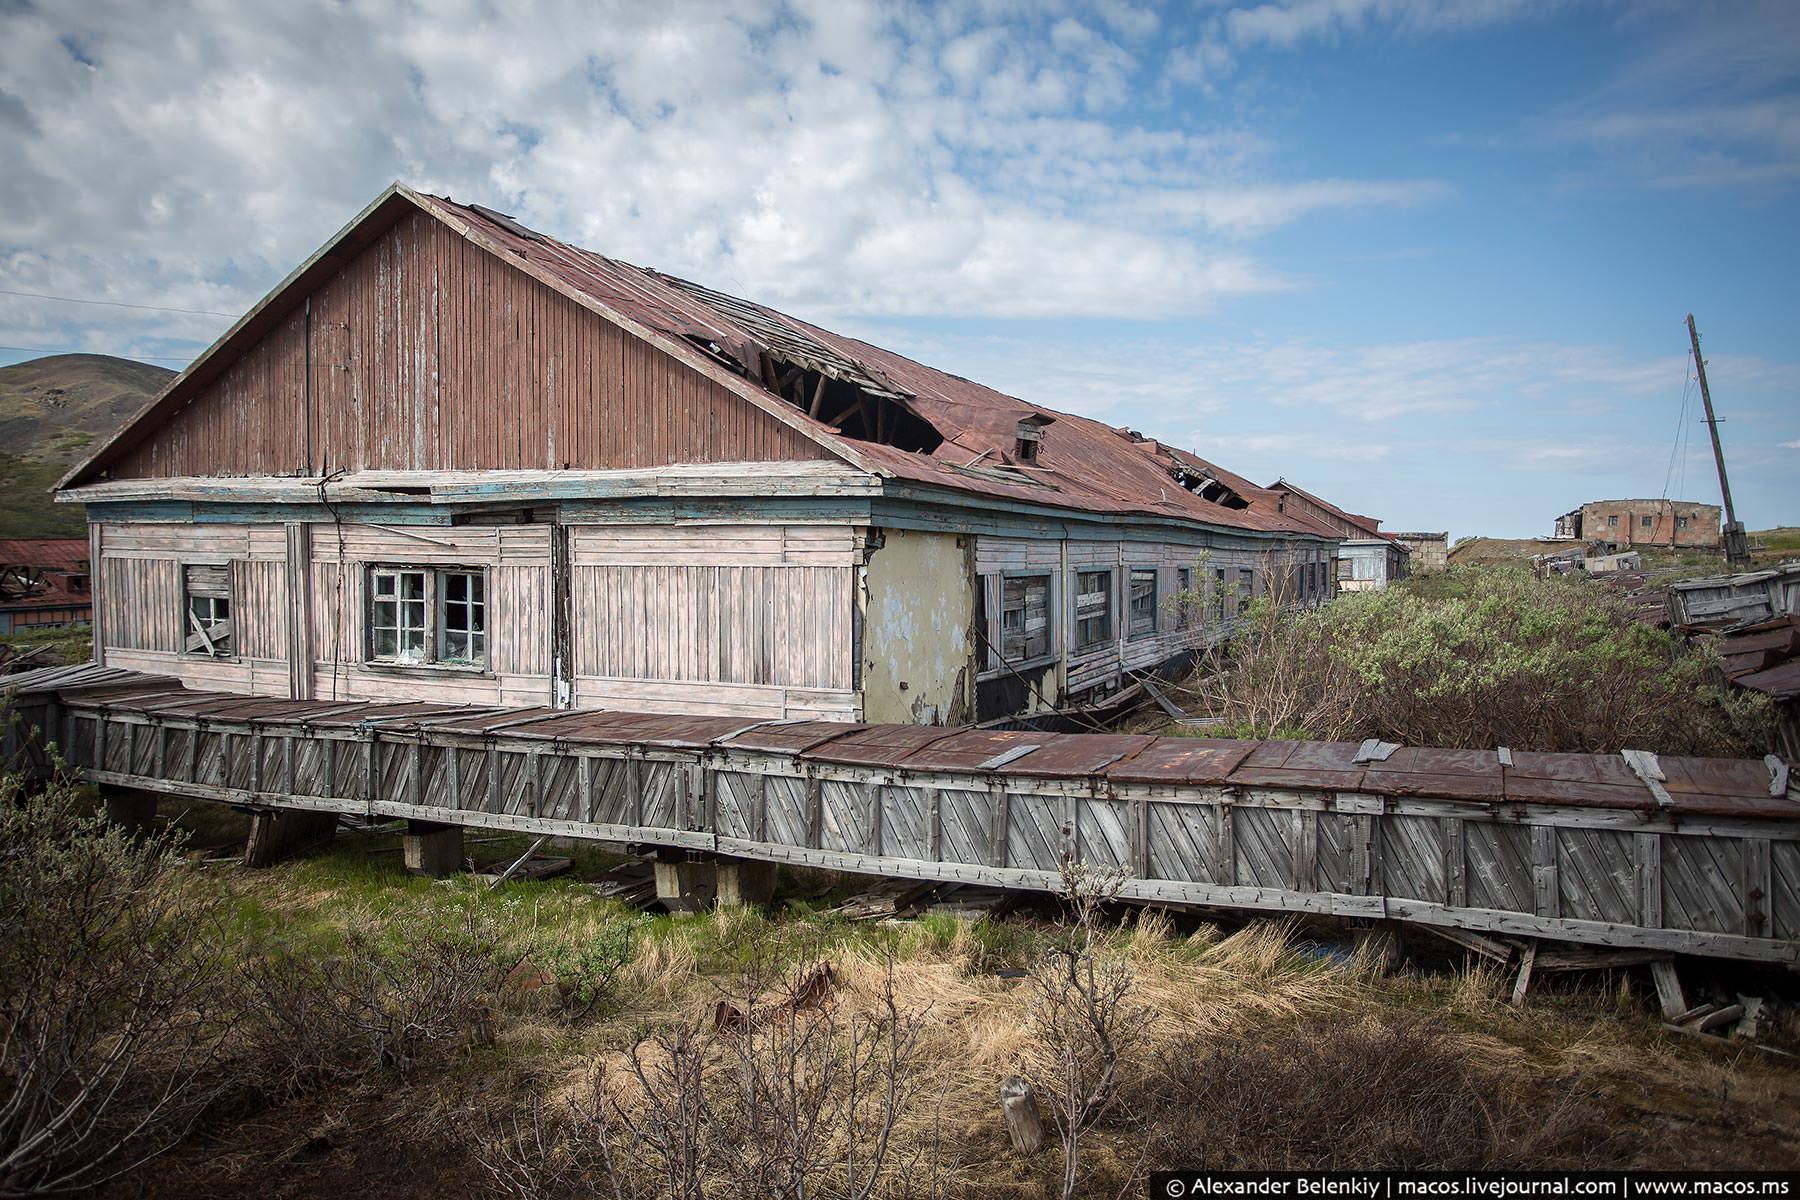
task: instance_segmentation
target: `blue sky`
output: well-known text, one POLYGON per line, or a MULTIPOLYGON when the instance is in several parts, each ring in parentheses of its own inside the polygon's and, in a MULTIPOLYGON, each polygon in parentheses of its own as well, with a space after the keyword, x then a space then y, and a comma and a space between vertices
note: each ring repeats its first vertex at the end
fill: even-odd
MULTIPOLYGON (((1751 527, 1800 522, 1800 204, 1800 5, 1496 0, 1287 0, 1152 7, 1112 0, 907 6, 849 2, 617 5, 168 3, 12 3, 0 15, 0 289, 233 314, 248 306, 392 179, 493 206, 591 248, 747 294, 1035 401, 1142 429, 1267 483, 1278 474, 1398 528, 1526 536, 1585 499, 1664 494, 1715 500, 1717 487, 1687 375, 1685 313, 1699 319, 1741 515, 1751 527)), ((0 293, 0 364, 67 347, 150 356, 177 367, 229 323, 226 317, 89 306, 0 293)))

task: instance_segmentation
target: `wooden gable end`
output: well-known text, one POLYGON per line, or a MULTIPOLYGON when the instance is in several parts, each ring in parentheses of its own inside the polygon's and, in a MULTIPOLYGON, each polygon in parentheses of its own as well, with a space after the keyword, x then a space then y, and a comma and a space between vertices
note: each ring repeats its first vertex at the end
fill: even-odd
POLYGON ((412 210, 303 299, 169 418, 106 468, 114 478, 280 474, 322 475, 341 470, 624 469, 692 462, 767 461, 832 458, 829 451, 700 372, 630 334, 463 237, 426 213, 412 210))

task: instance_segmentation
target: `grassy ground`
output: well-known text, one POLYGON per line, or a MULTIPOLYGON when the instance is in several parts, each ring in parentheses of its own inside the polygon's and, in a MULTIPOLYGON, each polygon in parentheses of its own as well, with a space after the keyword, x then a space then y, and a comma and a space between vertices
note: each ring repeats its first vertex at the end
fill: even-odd
MULTIPOLYGON (((932 916, 902 922, 850 923, 824 911, 833 899, 867 884, 858 878, 784 873, 775 909, 651 916, 596 897, 586 882, 620 859, 601 850, 578 851, 571 876, 490 889, 466 877, 433 882, 404 875, 394 832, 342 833, 324 850, 256 873, 235 866, 245 818, 198 802, 162 809, 193 832, 192 868, 228 895, 235 930, 325 956, 358 934, 405 938, 473 916, 491 927, 513 971, 493 1042, 458 1051, 404 1077, 379 1074, 218 1111, 174 1153, 121 1186, 134 1195, 303 1197, 380 1191, 395 1197, 480 1194, 491 1189, 477 1147, 539 1099, 571 1096, 599 1063, 617 1065, 647 1030, 679 1022, 703 1028, 745 963, 831 961, 839 979, 834 1002, 853 1010, 874 1004, 892 955, 902 1010, 923 1014, 921 1089, 896 1129, 896 1152, 941 1166, 953 1196, 1041 1196, 1056 1170, 1054 1145, 1028 1161, 1009 1148, 995 1091, 1033 1052, 1031 989, 1018 976, 1058 934, 1052 901, 996 922, 932 916), (622 938, 628 958, 608 1004, 572 1005, 554 983, 587 946, 622 938)), ((1344 950, 1341 930, 1120 910, 1109 923, 1103 952, 1131 963, 1150 1024, 1127 1050, 1120 1102, 1093 1131, 1084 1158, 1090 1195, 1113 1195, 1144 1170, 1162 1166, 1556 1166, 1800 1168, 1800 1075, 1787 1060, 1748 1047, 1722 1050, 1661 1033, 1647 981, 1629 973, 1553 977, 1521 1008, 1506 1003, 1509 980, 1453 959, 1431 938, 1408 941, 1406 967, 1388 973, 1344 950)), ((500 861, 524 851, 525 838, 469 839, 474 858, 500 861)), ((1784 1008, 1773 1043, 1796 1048, 1793 1010, 1784 1008)))

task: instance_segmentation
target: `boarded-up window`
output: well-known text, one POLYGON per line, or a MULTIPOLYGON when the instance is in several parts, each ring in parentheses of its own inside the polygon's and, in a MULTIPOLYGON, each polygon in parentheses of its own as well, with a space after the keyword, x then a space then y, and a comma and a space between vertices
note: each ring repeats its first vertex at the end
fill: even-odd
POLYGON ((1007 577, 1003 580, 1001 624, 1001 650, 1007 662, 1014 664, 1048 655, 1051 651, 1049 609, 1050 579, 1048 575, 1007 577))
POLYGON ((1154 635, 1157 625, 1157 572, 1153 569, 1138 568, 1131 570, 1129 577, 1130 594, 1129 601, 1130 637, 1154 635))
POLYGON ((1340 558, 1335 561, 1337 565, 1336 570, 1336 578, 1340 581, 1348 581, 1354 579, 1354 567, 1351 559, 1345 558, 1340 558))
POLYGON ((486 644, 485 575, 479 571, 380 567, 369 571, 368 649, 369 661, 402 665, 440 664, 478 667, 485 664, 486 644))
POLYGON ((228 658, 234 653, 229 568, 224 565, 187 564, 183 567, 186 614, 184 649, 186 653, 228 658))
POLYGON ((1076 572, 1075 618, 1076 622, 1076 649, 1083 649, 1112 640, 1112 572, 1108 570, 1076 572))

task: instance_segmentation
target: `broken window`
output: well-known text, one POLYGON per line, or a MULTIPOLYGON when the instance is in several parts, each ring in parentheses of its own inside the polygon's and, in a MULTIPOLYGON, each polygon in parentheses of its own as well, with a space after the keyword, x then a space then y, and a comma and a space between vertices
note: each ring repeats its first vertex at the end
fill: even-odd
POLYGON ((1187 630, 1191 624, 1193 602, 1192 587, 1192 569, 1184 567, 1177 568, 1177 603, 1175 617, 1177 630, 1187 630))
POLYGON ((1689 518, 1685 516, 1676 516, 1676 526, 1677 530, 1687 530, 1689 523, 1689 518))
POLYGON ((1238 612, 1242 612, 1250 606, 1254 596, 1254 571, 1250 568, 1240 568, 1238 572, 1238 612))
POLYGON ((1215 568, 1214 593, 1212 599, 1213 614, 1216 621, 1223 621, 1228 614, 1227 609, 1227 597, 1228 593, 1226 568, 1215 568))
POLYGON ((1049 609, 1050 579, 1048 575, 1005 577, 1002 584, 1001 651, 1006 661, 1014 664, 1043 657, 1051 652, 1049 609))
POLYGON ((1110 641, 1112 637, 1112 572, 1108 570, 1076 572, 1075 618, 1076 622, 1076 650, 1084 649, 1110 641))
POLYGON ((463 569, 383 568, 372 568, 369 574, 369 661, 407 665, 481 666, 485 664, 486 634, 485 573, 463 569))
POLYGON ((1157 573, 1155 568, 1134 568, 1129 574, 1129 633, 1132 638, 1156 633, 1157 573))
POLYGON ((225 565, 204 565, 190 564, 183 567, 185 600, 185 653, 229 658, 234 652, 229 568, 225 565))

